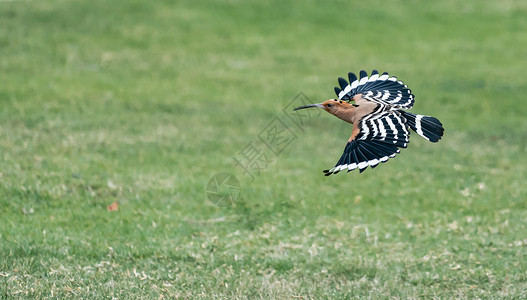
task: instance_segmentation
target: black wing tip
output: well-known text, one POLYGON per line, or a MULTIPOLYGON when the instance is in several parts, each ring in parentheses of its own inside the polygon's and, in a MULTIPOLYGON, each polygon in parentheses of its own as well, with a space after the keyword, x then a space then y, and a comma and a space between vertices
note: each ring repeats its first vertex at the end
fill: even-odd
POLYGON ((340 77, 338 78, 338 82, 340 86, 340 87, 342 90, 346 88, 345 87, 349 84, 348 83, 344 78, 340 77))
POLYGON ((361 79, 365 77, 368 77, 368 75, 366 71, 365 70, 361 70, 360 73, 360 77, 361 79))
POLYGON ((351 85, 355 80, 357 80, 357 76, 354 73, 350 72, 348 74, 348 78, 351 85))

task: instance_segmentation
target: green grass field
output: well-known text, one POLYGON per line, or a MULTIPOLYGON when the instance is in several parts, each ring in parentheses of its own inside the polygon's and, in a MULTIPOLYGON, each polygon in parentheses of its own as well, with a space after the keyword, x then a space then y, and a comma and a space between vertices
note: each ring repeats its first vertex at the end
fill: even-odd
MULTIPOLYGON (((522 0, 492 1, 312 1, 49 1, 0 1, 0 298, 189 299, 497 298, 514 299, 527 298, 527 209, 526 114, 527 3, 522 0), (435 145, 413 134, 409 148, 376 169, 324 177, 322 171, 335 165, 351 132, 351 126, 326 113, 315 114, 298 126, 288 115, 292 104, 301 99, 317 103, 333 97, 338 77, 361 69, 387 71, 407 83, 417 97, 413 112, 439 117, 446 130, 444 138, 435 145), (209 180, 221 172, 236 176, 240 190, 232 198, 207 194, 209 180), (248 152, 252 146, 267 159, 251 177, 232 161, 248 152), (264 144, 275 124, 286 126, 289 140, 280 142, 278 155, 264 144), (108 211, 107 206, 118 201, 118 211, 108 211)), ((223 184, 220 196, 230 192, 223 184)))

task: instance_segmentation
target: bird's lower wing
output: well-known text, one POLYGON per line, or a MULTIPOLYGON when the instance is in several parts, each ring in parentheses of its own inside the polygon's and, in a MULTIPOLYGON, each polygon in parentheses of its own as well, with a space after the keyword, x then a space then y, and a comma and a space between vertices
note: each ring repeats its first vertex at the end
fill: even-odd
POLYGON ((380 163, 385 162, 400 152, 399 148, 406 148, 409 141, 409 132, 405 124, 406 120, 396 111, 389 111, 374 115, 367 115, 358 123, 359 133, 354 138, 349 140, 340 159, 332 169, 328 170, 323 170, 326 176, 337 173, 343 170, 351 171, 357 168, 362 172, 370 165, 373 169, 380 163))

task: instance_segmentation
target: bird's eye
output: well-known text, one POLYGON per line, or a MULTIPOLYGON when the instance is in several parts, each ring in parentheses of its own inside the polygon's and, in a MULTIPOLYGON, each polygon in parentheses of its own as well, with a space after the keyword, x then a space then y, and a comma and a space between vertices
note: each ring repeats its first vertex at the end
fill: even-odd
POLYGON ((327 106, 329 107, 333 107, 331 106, 333 105, 328 103, 327 106))

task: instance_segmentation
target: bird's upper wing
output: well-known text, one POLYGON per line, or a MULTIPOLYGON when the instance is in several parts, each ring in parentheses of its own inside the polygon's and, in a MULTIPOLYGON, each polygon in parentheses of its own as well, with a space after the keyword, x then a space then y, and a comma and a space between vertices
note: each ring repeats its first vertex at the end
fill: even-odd
POLYGON ((367 71, 361 70, 359 74, 360 78, 359 80, 354 73, 348 73, 349 83, 343 78, 338 78, 338 80, 340 87, 335 87, 335 91, 340 100, 352 101, 353 97, 358 94, 362 94, 362 97, 368 100, 402 109, 408 109, 412 107, 414 103, 414 96, 403 82, 392 76, 385 72, 380 76, 377 70, 373 70, 371 75, 368 79, 367 71))
POLYGON ((379 163, 384 162, 393 157, 400 152, 399 148, 406 148, 409 141, 409 131, 407 130, 405 118, 397 110, 390 110, 382 112, 370 114, 363 117, 354 127, 358 126, 359 132, 354 138, 353 135, 348 142, 341 157, 333 169, 323 171, 326 176, 337 173, 343 170, 348 170, 348 172, 357 168, 362 172, 369 166, 376 167, 379 163))

